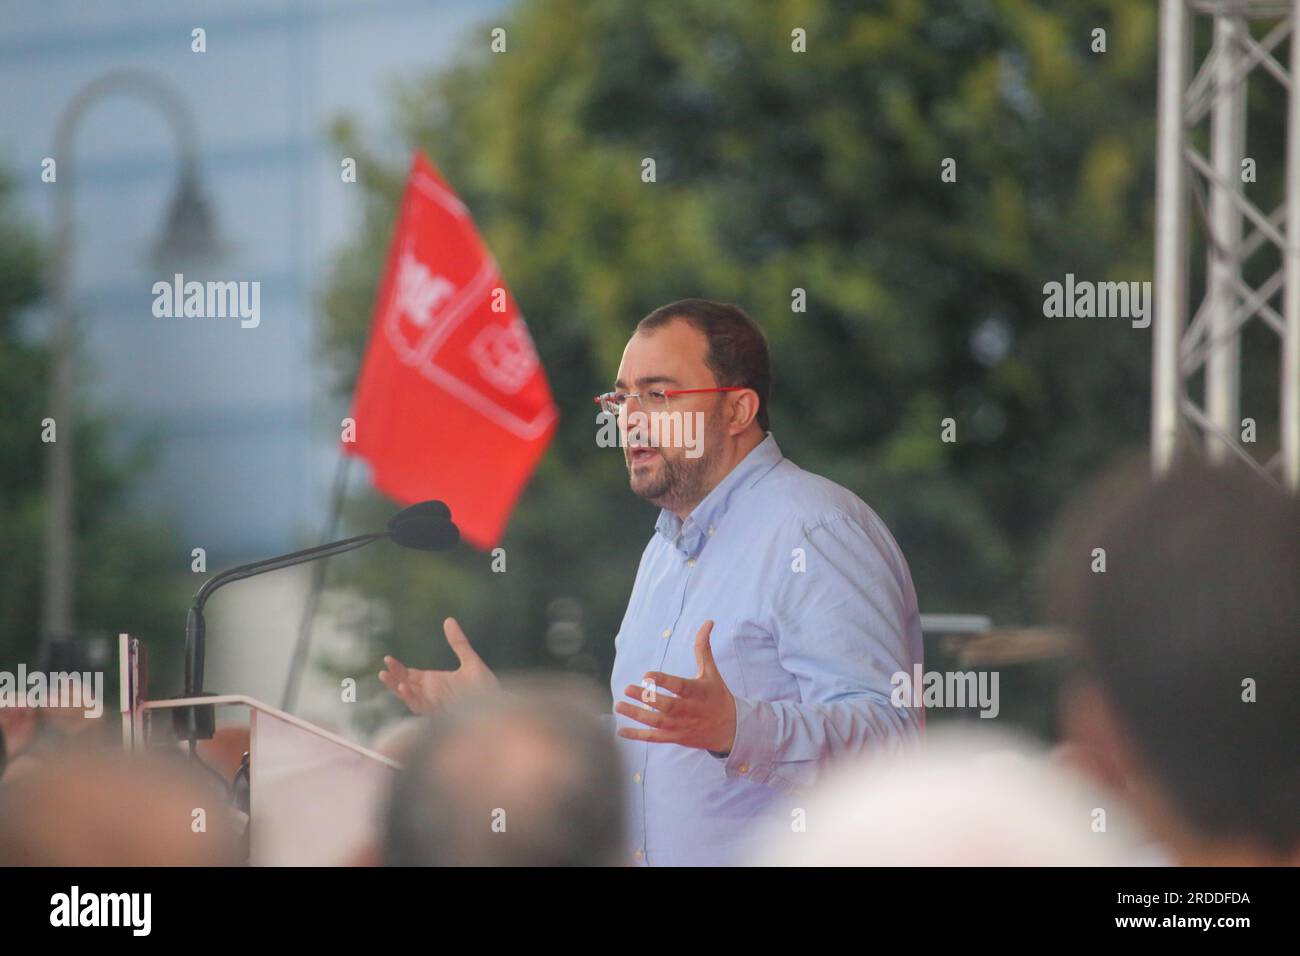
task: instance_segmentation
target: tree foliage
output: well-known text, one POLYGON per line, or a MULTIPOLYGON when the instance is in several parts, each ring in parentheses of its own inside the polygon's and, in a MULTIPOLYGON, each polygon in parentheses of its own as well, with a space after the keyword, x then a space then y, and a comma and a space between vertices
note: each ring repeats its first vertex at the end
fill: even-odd
MULTIPOLYGON (((524 310, 563 412, 561 430, 509 528, 507 574, 491 574, 487 557, 464 553, 425 568, 355 563, 355 578, 397 611, 378 640, 424 664, 446 665, 435 621, 455 613, 494 666, 554 664, 546 643, 557 616, 580 614, 583 648, 569 663, 603 675, 653 511, 628 493, 620 455, 595 448, 591 395, 608 386, 633 324, 653 307, 684 296, 739 302, 766 328, 774 359, 773 430, 787 456, 854 489, 883 516, 908 556, 924 611, 991 613, 1004 624, 1032 620, 1035 599, 1026 584, 1054 514, 1068 495, 1117 452, 1145 441, 1149 395, 1149 334, 1122 320, 1044 318, 1043 284, 1072 274, 1097 281, 1151 278, 1155 8, 1121 0, 1045 5, 1019 0, 904 0, 866 4, 833 0, 738 0, 648 4, 624 0, 532 0, 468 39, 469 50, 456 68, 406 84, 393 114, 404 143, 425 151, 466 201, 524 310), (488 52, 488 28, 507 29, 507 53, 488 52), (792 52, 791 30, 806 30, 807 53, 792 52), (1096 27, 1107 29, 1107 53, 1090 50, 1096 27), (641 162, 653 157, 658 181, 641 182, 641 162), (941 442, 941 420, 956 421, 957 441, 941 442), (807 290, 807 312, 791 311, 794 289, 807 290), (940 179, 945 158, 956 159, 956 183, 940 179)), ((340 257, 327 297, 327 346, 345 392, 358 365, 406 163, 368 155, 355 127, 340 121, 336 137, 358 161, 366 197, 364 227, 340 257)))
MULTIPOLYGON (((44 292, 43 272, 47 252, 13 209, 9 183, 0 178, 0 410, 0 611, 0 666, 33 661, 40 634, 45 510, 44 482, 50 445, 42 441, 42 420, 48 416, 49 348, 24 332, 20 319, 26 310, 38 307, 44 292)), ((74 618, 80 628, 77 637, 99 637, 112 642, 121 631, 146 639, 153 659, 154 697, 178 682, 177 664, 183 635, 188 559, 171 543, 167 531, 132 512, 128 505, 131 476, 147 463, 141 453, 123 456, 110 452, 108 421, 79 404, 75 451, 76 499, 76 583, 74 618)), ((107 667, 110 683, 116 680, 116 669, 107 667)))

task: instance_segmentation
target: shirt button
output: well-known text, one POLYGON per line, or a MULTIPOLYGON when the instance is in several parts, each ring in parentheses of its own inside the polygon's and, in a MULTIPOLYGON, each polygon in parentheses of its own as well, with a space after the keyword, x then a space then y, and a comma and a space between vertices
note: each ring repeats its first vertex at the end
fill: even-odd
POLYGON ((749 768, 747 763, 741 763, 737 769, 739 774, 744 775, 748 773, 749 768))
POLYGON ((686 560, 686 565, 689 567, 693 567, 696 562, 694 558, 686 560))
POLYGON ((715 533, 715 529, 713 526, 709 526, 707 530, 707 534, 711 536, 715 533))
POLYGON ((671 636, 671 631, 670 627, 663 630, 662 635, 663 638, 667 638, 671 636))
POLYGON ((633 776, 633 781, 637 783, 641 782, 642 776, 640 772, 636 772, 633 776))
POLYGON ((640 862, 644 857, 644 849, 638 848, 634 854, 634 859, 640 862))

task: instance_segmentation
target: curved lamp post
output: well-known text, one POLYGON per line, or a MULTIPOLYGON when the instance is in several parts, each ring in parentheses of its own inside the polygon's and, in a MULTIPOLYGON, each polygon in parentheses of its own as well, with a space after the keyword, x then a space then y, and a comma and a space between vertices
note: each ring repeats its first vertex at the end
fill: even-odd
POLYGON ((47 509, 41 645, 75 636, 73 608, 75 518, 74 441, 77 323, 71 299, 71 275, 75 252, 73 213, 76 178, 73 145, 75 131, 90 108, 105 98, 121 94, 146 103, 161 113, 177 138, 180 164, 179 176, 163 233, 153 249, 155 261, 173 257, 185 259, 212 255, 217 249, 212 216, 198 188, 198 141, 193 118, 175 89, 159 76, 141 70, 126 69, 109 72, 83 87, 66 107, 55 130, 54 151, 62 176, 54 195, 54 250, 48 275, 53 315, 51 343, 53 355, 49 407, 57 432, 49 452, 46 486, 47 509))

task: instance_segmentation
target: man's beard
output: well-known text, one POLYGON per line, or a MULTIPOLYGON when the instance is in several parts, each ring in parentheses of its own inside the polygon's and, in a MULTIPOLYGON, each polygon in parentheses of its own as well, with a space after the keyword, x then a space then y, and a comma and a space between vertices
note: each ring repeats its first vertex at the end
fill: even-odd
POLYGON ((700 447, 701 454, 695 458, 686 457, 670 458, 660 449, 658 459, 660 466, 656 474, 638 477, 625 448, 631 490, 640 497, 660 507, 675 511, 693 508, 710 491, 709 482, 713 468, 722 447, 722 428, 719 416, 709 415, 700 447))

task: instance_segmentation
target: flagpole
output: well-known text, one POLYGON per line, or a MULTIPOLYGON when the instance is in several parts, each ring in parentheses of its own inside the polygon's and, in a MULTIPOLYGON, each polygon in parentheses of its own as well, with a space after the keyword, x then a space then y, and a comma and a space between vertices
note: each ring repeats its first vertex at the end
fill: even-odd
MULTIPOLYGON (((309 656, 312 631, 327 570, 328 557, 314 562, 312 566, 312 579, 300 620, 297 637, 280 707, 283 711, 292 713, 295 707, 303 673, 309 656)), ((321 541, 326 542, 334 539, 340 518, 347 485, 352 456, 340 452, 333 481, 328 519, 321 541)))

